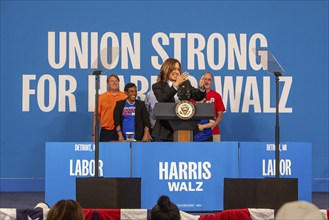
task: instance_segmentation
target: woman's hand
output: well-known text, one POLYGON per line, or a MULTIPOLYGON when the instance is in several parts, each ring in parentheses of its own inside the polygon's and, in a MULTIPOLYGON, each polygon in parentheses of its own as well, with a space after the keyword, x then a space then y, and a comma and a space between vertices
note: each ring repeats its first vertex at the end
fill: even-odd
POLYGON ((122 131, 118 132, 118 141, 123 142, 124 140, 124 138, 122 132, 120 132, 122 131))
POLYGON ((183 73, 177 76, 176 80, 174 84, 175 87, 179 87, 179 85, 183 84, 187 79, 188 81, 189 74, 186 72, 183 73))
POLYGON ((199 83, 199 85, 200 89, 204 90, 205 89, 204 85, 205 85, 204 75, 200 78, 199 83))
POLYGON ((149 133, 149 132, 145 133, 144 134, 142 140, 142 142, 150 142, 152 139, 150 134, 149 133))

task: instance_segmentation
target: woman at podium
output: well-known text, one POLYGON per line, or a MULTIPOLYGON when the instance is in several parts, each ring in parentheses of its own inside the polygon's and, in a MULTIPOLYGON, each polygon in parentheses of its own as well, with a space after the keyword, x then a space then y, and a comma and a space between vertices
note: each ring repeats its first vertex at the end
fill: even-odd
MULTIPOLYGON (((160 74, 161 78, 160 81, 152 85, 152 89, 156 98, 158 102, 170 102, 174 103, 180 100, 189 100, 190 98, 196 101, 200 101, 204 99, 206 94, 204 86, 204 81, 200 79, 199 89, 193 87, 190 82, 188 78, 189 74, 187 72, 181 73, 181 63, 177 59, 169 58, 165 60, 160 69, 160 74)), ((157 120, 154 127, 153 135, 157 137, 162 141, 173 141, 173 132, 167 122, 162 120, 162 121, 157 120)))

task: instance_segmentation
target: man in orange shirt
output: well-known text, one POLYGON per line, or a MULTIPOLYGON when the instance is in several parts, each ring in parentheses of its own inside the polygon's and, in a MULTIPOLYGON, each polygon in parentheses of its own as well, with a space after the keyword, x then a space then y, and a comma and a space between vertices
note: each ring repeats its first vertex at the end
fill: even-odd
MULTIPOLYGON (((119 90, 119 81, 120 81, 118 76, 114 74, 108 76, 107 81, 109 89, 104 93, 99 96, 98 109, 99 122, 101 128, 99 142, 118 141, 118 135, 114 127, 114 121, 113 114, 115 106, 117 101, 126 99, 126 94, 119 90)), ((96 112, 94 113, 93 132, 93 141, 95 140, 94 136, 99 134, 95 134, 95 126, 96 120, 95 116, 96 112)))

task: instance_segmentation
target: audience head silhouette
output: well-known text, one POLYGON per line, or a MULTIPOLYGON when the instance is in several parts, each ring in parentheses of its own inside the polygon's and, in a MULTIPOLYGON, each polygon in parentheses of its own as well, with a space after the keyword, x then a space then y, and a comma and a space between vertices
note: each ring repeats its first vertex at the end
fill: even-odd
POLYGON ((79 203, 73 200, 60 200, 53 206, 52 206, 47 215, 47 220, 84 220, 84 214, 82 208, 79 203))
POLYGON ((177 206, 172 202, 171 202, 169 197, 164 195, 162 195, 158 200, 157 205, 154 206, 151 211, 151 220, 179 220, 181 219, 180 214, 180 212, 177 206))
POLYGON ((281 206, 277 213, 275 220, 293 220, 297 219, 302 220, 322 220, 324 219, 318 207, 313 204, 309 202, 303 201, 295 201, 291 202, 288 202, 281 206))

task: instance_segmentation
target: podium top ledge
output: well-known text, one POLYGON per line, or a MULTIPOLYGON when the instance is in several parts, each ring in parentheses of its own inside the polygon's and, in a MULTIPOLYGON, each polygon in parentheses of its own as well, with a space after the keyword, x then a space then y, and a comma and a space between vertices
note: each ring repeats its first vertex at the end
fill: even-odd
MULTIPOLYGON (((177 103, 156 103, 153 111, 154 113, 155 118, 159 120, 180 120, 184 121, 177 116, 175 110, 177 103)), ((192 103, 195 107, 195 112, 194 116, 190 119, 188 120, 194 120, 211 119, 215 117, 214 107, 212 103, 192 103)))

